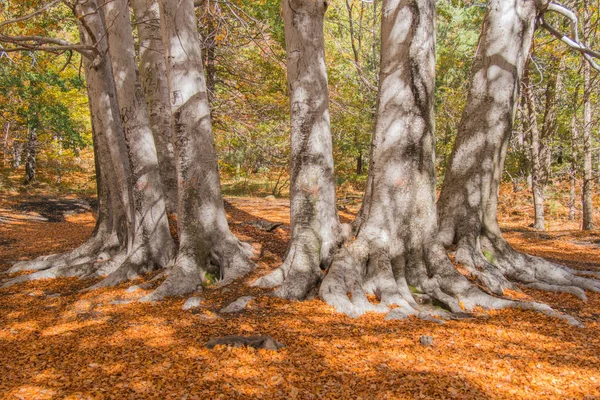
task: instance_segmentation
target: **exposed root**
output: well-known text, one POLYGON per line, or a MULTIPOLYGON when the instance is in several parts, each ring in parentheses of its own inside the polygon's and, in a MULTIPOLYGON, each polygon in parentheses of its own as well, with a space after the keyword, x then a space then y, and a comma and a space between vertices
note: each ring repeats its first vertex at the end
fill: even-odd
POLYGON ((93 262, 71 265, 66 265, 58 266, 39 271, 29 274, 21 275, 10 279, 4 282, 0 287, 1 288, 9 287, 16 284, 44 279, 52 279, 60 277, 75 277, 84 278, 91 277, 97 268, 97 264, 93 262))
POLYGON ((253 270, 256 266, 252 259, 254 256, 253 248, 250 244, 242 242, 233 236, 229 239, 213 246, 210 256, 210 260, 211 264, 215 265, 219 268, 221 281, 219 285, 226 285, 247 274, 253 270))
POLYGON ((8 274, 24 271, 40 271, 56 267, 71 266, 93 262, 105 254, 113 254, 120 246, 118 238, 116 234, 110 235, 96 235, 92 237, 79 247, 68 252, 42 256, 32 260, 24 261, 15 263, 7 272, 8 274))
POLYGON ((149 260, 147 253, 143 247, 137 247, 128 252, 124 250, 117 254, 109 260, 99 265, 98 269, 95 273, 96 276, 106 276, 105 278, 85 290, 87 291, 94 290, 99 288, 116 286, 127 281, 139 278, 141 274, 154 270, 157 266, 149 260))
POLYGON ((482 291, 471 283, 454 268, 441 245, 434 243, 415 251, 409 252, 391 259, 384 243, 358 239, 349 246, 339 250, 328 273, 322 282, 319 294, 324 301, 350 317, 356 317, 368 311, 381 312, 389 312, 385 319, 402 319, 412 316, 434 322, 441 322, 445 319, 462 318, 466 312, 471 312, 477 307, 488 309, 516 308, 541 312, 549 316, 566 320, 571 325, 582 326, 575 318, 557 312, 543 304, 517 301, 495 297, 482 291), (378 305, 368 302, 367 294, 375 294, 380 301, 378 305), (448 311, 435 307, 436 303, 445 307, 448 311), (397 307, 390 310, 392 305, 397 307))
MULTIPOLYGON (((600 281, 590 278, 579 276, 577 270, 559 265, 537 257, 521 253, 515 250, 501 237, 497 235, 488 234, 480 240, 463 239, 459 242, 455 260, 460 263, 487 288, 494 294, 501 295, 505 288, 515 288, 511 282, 519 283, 527 287, 547 291, 569 293, 583 300, 587 299, 584 291, 600 292, 600 281)), ((585 274, 595 276, 593 271, 584 271, 585 274)))
POLYGON ((141 298, 139 302, 150 302, 159 301, 169 296, 183 296, 190 293, 202 291, 202 284, 206 271, 206 267, 198 266, 192 258, 184 256, 178 256, 175 262, 163 283, 151 293, 141 298))
POLYGON ((264 288, 277 288, 274 293, 277 297, 293 300, 301 300, 313 298, 317 295, 318 286, 322 279, 324 274, 320 267, 320 256, 318 239, 315 237, 310 238, 304 237, 293 242, 289 251, 283 264, 274 271, 269 274, 258 279, 252 283, 252 286, 264 288))
POLYGON ((220 285, 225 285, 246 274, 253 270, 255 266, 251 259, 253 255, 252 246, 234 238, 221 242, 213 248, 208 257, 181 249, 180 253, 173 266, 169 267, 167 277, 160 286, 151 293, 139 300, 145 302, 157 301, 169 296, 181 296, 200 291, 207 272, 220 272, 220 285))

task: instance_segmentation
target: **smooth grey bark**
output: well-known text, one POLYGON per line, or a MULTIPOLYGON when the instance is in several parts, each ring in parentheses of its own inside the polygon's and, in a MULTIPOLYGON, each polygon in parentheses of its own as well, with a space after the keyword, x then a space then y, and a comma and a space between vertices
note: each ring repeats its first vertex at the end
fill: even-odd
POLYGON ((508 144, 512 129, 519 87, 533 37, 536 20, 547 4, 540 1, 514 0, 507 1, 491 0, 488 4, 483 28, 471 73, 469 94, 438 203, 440 238, 445 246, 457 245, 456 260, 495 294, 502 294, 505 288, 513 288, 512 280, 533 288, 571 293, 581 298, 585 298, 584 290, 600 291, 600 285, 597 281, 576 276, 574 271, 539 258, 516 252, 503 238, 497 219, 498 191, 508 144))
MULTIPOLYGON (((589 63, 583 60, 583 76, 584 80, 583 87, 583 128, 582 135, 583 147, 582 151, 583 161, 583 183, 582 198, 583 230, 594 230, 593 211, 593 184, 592 147, 592 120, 591 93, 593 89, 591 83, 591 68, 589 63)), ((583 21, 583 33, 586 46, 590 38, 591 31, 590 20, 590 13, 588 1, 584 0, 583 3, 584 14, 583 21)))
MULTIPOLYGON (((571 120, 571 139, 572 155, 571 164, 569 172, 570 187, 569 194, 569 220, 571 221, 575 220, 577 207, 576 204, 576 190, 579 158, 579 133, 577 125, 577 110, 574 110, 571 120)), ((572 104, 577 104, 578 88, 576 89, 575 100, 572 104)))
POLYGON ((104 31, 101 16, 97 11, 97 5, 92 1, 80 2, 76 14, 85 16, 80 19, 79 30, 82 43, 97 44, 100 56, 94 60, 83 58, 92 124, 99 206, 95 230, 90 239, 79 247, 69 252, 40 257, 34 260, 17 263, 8 271, 9 273, 26 270, 38 271, 28 275, 22 275, 5 282, 3 287, 26 281, 64 276, 94 277, 99 276, 109 260, 120 250, 126 249, 130 241, 130 226, 132 219, 130 203, 131 194, 129 186, 129 167, 122 129, 118 115, 118 106, 115 93, 110 61, 106 52, 106 42, 102 35, 104 31), (103 38, 95 43, 96 38, 103 38))
POLYGON ((168 85, 166 73, 166 64, 161 35, 159 5, 157 0, 132 0, 131 5, 134 11, 139 39, 139 68, 141 80, 144 90, 150 124, 153 135, 158 157, 159 170, 165 198, 165 204, 168 213, 176 213, 177 207, 177 184, 175 160, 171 123, 171 116, 168 85))
POLYGON ((105 13, 108 41, 108 58, 111 62, 120 119, 127 147, 127 154, 131 170, 131 183, 133 214, 133 223, 131 227, 131 246, 123 253, 110 260, 101 272, 108 274, 107 278, 93 287, 98 287, 118 284, 126 280, 137 277, 140 273, 166 267, 174 256, 176 249, 170 233, 166 212, 165 200, 160 175, 157 153, 146 107, 146 103, 136 60, 134 41, 128 5, 126 0, 115 0, 105 4, 100 11, 105 13))
POLYGON ((5 122, 4 136, 3 141, 3 167, 7 166, 6 165, 6 161, 7 155, 9 152, 8 140, 10 129, 10 122, 5 122))
POLYGON ((454 268, 438 238, 435 187, 434 134, 435 38, 435 0, 384 0, 381 33, 382 50, 376 125, 372 143, 371 190, 364 210, 358 235, 352 243, 339 249, 320 287, 320 298, 352 317, 370 310, 388 312, 390 304, 398 306, 388 313, 387 319, 405 318, 411 315, 433 320, 432 316, 447 317, 451 315, 432 306, 434 301, 444 303, 454 314, 472 310, 476 305, 488 308, 503 308, 510 307, 536 310, 577 323, 573 318, 559 315, 548 307, 534 303, 521 303, 494 297, 481 291, 454 268), (375 294, 380 301, 377 305, 371 304, 365 294, 375 294))
POLYGON ((228 283, 252 270, 255 265, 250 259, 252 253, 251 246, 238 240, 229 230, 221 191, 217 157, 210 116, 210 108, 202 65, 201 48, 192 0, 160 0, 162 37, 166 57, 179 188, 178 213, 179 253, 164 282, 153 292, 140 301, 158 300, 170 295, 181 295, 200 290, 206 273, 219 271, 222 284, 228 283))
POLYGON ((341 227, 337 213, 329 109, 328 87, 324 48, 323 24, 326 5, 324 1, 302 0, 283 0, 282 7, 285 30, 288 84, 290 96, 291 131, 290 168, 290 188, 292 237, 284 263, 269 275, 259 278, 253 285, 270 288, 277 287, 275 295, 290 299, 304 299, 316 295, 319 283, 324 275, 323 270, 329 266, 334 252, 342 242, 341 227))

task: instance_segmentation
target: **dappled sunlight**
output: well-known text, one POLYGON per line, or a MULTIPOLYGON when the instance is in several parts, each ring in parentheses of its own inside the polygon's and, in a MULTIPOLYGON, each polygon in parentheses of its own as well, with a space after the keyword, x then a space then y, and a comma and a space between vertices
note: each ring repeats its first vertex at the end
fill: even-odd
MULTIPOLYGON (((435 398, 512 399, 577 398, 600 395, 599 382, 600 325, 597 310, 600 306, 600 296, 591 292, 587 303, 565 294, 548 293, 527 289, 521 294, 537 301, 544 301, 581 319, 587 326, 580 330, 536 313, 517 310, 477 311, 476 318, 437 324, 412 317, 398 321, 385 321, 384 314, 368 313, 354 320, 338 313, 320 300, 293 302, 266 295, 266 291, 245 285, 279 265, 285 252, 290 230, 286 224, 269 233, 249 223, 258 219, 289 223, 289 203, 286 199, 228 198, 226 209, 233 232, 242 239, 259 244, 262 252, 255 272, 225 288, 206 287, 200 295, 206 300, 193 312, 180 310, 185 299, 174 298, 150 304, 134 302, 150 290, 125 291, 133 283, 79 294, 91 281, 61 279, 30 282, 0 291, 0 350, 9 362, 0 363, 0 394, 17 398, 103 398, 109 393, 117 398, 139 397, 210 398, 308 398, 310 392, 325 398, 373 398, 375 392, 382 398, 435 398), (227 335, 270 335, 287 346, 277 352, 250 348, 204 347, 209 339, 227 335), (245 311, 234 314, 221 314, 219 310, 243 294, 256 296, 245 311), (433 336, 433 346, 425 347, 419 344, 420 335, 433 336)), ((506 216, 507 236, 513 245, 538 255, 556 257, 576 268, 580 261, 597 270, 600 263, 600 246, 573 243, 598 239, 594 233, 583 234, 565 230, 540 234, 529 230, 519 208, 506 216)), ((94 225, 56 232, 54 236, 67 249, 85 238, 94 225)), ((42 245, 32 248, 24 233, 4 229, 31 257, 48 251, 42 245)), ((519 204, 522 194, 503 191, 500 204, 519 204)), ((30 238, 56 224, 29 222, 30 238)), ((5 255, 17 251, 9 247, 1 254, 3 270, 9 266, 5 255)))

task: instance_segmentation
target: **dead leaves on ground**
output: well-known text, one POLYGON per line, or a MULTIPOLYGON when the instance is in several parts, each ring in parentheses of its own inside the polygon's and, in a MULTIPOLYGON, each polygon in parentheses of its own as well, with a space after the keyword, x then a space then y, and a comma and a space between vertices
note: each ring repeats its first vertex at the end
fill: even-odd
MULTIPOLYGON (((171 299, 153 304, 127 303, 143 295, 146 291, 125 292, 128 285, 86 293, 78 292, 90 283, 69 279, 28 283, 0 291, 0 394, 3 398, 166 399, 260 398, 269 399, 351 398, 374 399, 453 398, 457 399, 576 398, 600 395, 600 327, 599 323, 600 295, 591 293, 587 304, 569 295, 526 290, 525 295, 577 316, 587 324, 585 329, 576 329, 540 314, 515 310, 489 312, 480 318, 456 321, 441 325, 411 318, 404 321, 385 321, 383 315, 369 314, 354 320, 338 314, 320 301, 290 302, 268 296, 266 291, 249 287, 245 284, 275 267, 281 260, 290 232, 284 225, 269 233, 242 222, 260 219, 288 223, 288 201, 232 198, 227 209, 234 232, 242 239, 262 244, 258 268, 249 278, 225 288, 208 288, 200 295, 206 299, 197 310, 181 311, 184 299, 171 299), (203 347, 212 336, 268 334, 287 346, 276 352, 249 348, 203 347), (222 314, 217 311, 242 295, 256 296, 245 311, 235 314, 222 314), (433 336, 435 344, 425 347, 418 343, 421 335, 433 336)), ((22 222, 0 226, 1 239, 10 243, 1 248, 1 269, 7 269, 11 260, 69 249, 84 241, 94 227, 90 214, 84 214, 63 223, 22 222)), ((550 233, 545 240, 525 229, 506 235, 517 248, 579 266, 600 270, 600 247, 577 244, 573 241, 596 240, 590 235, 550 233)))

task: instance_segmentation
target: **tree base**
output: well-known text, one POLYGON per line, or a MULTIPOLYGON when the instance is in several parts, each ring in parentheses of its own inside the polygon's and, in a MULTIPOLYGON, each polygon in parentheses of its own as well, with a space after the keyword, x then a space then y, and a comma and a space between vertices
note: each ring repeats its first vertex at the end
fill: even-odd
POLYGON ((282 265, 269 274, 258 279, 252 283, 252 286, 262 288, 276 288, 274 294, 281 298, 292 300, 302 300, 311 299, 317 296, 319 284, 324 277, 324 273, 320 268, 320 261, 319 246, 315 244, 316 237, 311 241, 298 239, 294 240, 286 257, 282 265))
POLYGON ((251 259, 253 255, 252 246, 233 238, 220 243, 213 248, 209 257, 196 257, 183 251, 179 255, 173 265, 166 270, 167 277, 156 290, 140 299, 141 302, 149 302, 158 301, 171 296, 182 296, 192 293, 201 291, 205 276, 209 272, 219 272, 221 278, 218 285, 226 285, 250 272, 256 267, 251 259))
POLYGON ((464 265, 468 272, 482 283, 481 284, 495 294, 502 295, 505 289, 516 289, 515 283, 534 289, 571 294, 582 300, 587 300, 586 291, 600 292, 600 281, 580 276, 577 274, 596 276, 595 271, 579 271, 550 262, 541 258, 521 253, 513 249, 500 235, 486 234, 478 240, 462 239, 458 244, 455 257, 456 262, 464 265))
POLYGON ((461 318, 478 307, 485 309, 516 308, 541 312, 552 317, 562 319, 574 326, 583 326, 575 318, 557 312, 548 306, 540 303, 517 301, 495 297, 482 291, 456 270, 448 258, 441 244, 433 243, 423 247, 418 251, 390 258, 389 248, 375 241, 358 239, 349 246, 340 249, 321 285, 319 292, 321 299, 352 318, 370 311, 387 313, 386 319, 402 319, 412 316, 431 321, 440 322, 444 319, 461 318), (375 294, 380 303, 373 304, 366 297, 370 294, 375 294), (442 310, 435 305, 444 305, 442 310))

